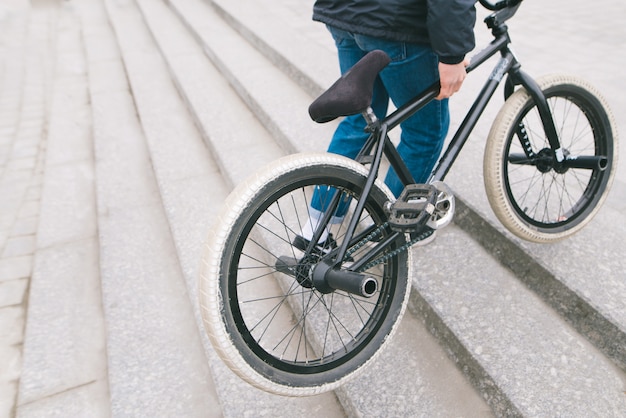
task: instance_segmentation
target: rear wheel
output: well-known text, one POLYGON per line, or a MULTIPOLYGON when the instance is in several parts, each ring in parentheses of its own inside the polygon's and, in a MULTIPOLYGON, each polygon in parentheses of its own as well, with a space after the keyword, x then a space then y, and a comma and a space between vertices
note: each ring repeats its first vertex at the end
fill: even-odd
POLYGON ((535 242, 548 242, 560 240, 577 232, 593 218, 606 198, 614 176, 618 153, 614 121, 605 101, 595 89, 583 80, 571 76, 555 75, 540 79, 538 83, 547 98, 565 158, 576 158, 578 162, 569 167, 564 167, 554 163, 554 154, 547 140, 536 105, 525 89, 519 89, 508 99, 495 120, 489 135, 485 149, 484 168, 485 186, 491 207, 504 226, 520 238, 535 242), (582 164, 583 160, 595 163, 582 164))
MULTIPOLYGON (((332 233, 337 245, 341 245, 344 232, 365 184, 367 173, 364 167, 351 160, 331 154, 292 155, 273 164, 236 189, 229 198, 210 235, 203 259, 200 281, 200 300, 205 327, 219 355, 241 378, 264 390, 281 395, 298 396, 311 395, 334 389, 359 373, 377 355, 393 333, 405 309, 408 297, 408 253, 403 251, 364 272, 377 280, 374 296, 366 297, 338 290, 326 293, 316 289, 309 279, 308 272, 319 260, 321 254, 311 254, 306 257, 292 245, 309 217, 309 205, 314 189, 341 193, 349 208, 343 221, 332 226, 332 233), (290 274, 278 266, 286 257, 297 261, 290 274)), ((370 231, 387 220, 383 204, 393 197, 385 186, 377 181, 359 220, 358 230, 370 231)), ((375 243, 370 242, 350 255, 354 263, 375 243)), ((401 239, 386 250, 392 251, 405 242, 401 239)))

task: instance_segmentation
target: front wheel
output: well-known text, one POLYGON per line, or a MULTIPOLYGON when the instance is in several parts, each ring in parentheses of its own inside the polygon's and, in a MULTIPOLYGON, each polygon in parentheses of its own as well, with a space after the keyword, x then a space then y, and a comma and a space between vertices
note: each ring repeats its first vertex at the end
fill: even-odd
MULTIPOLYGON (((320 292, 309 279, 309 271, 324 255, 323 251, 305 254, 294 245, 309 218, 313 196, 329 196, 341 192, 342 216, 333 216, 332 233, 334 245, 341 245, 345 230, 366 182, 367 170, 354 161, 332 154, 304 154, 286 157, 274 163, 235 189, 228 198, 210 234, 203 256, 200 279, 200 303, 205 328, 216 351, 231 369, 250 384, 272 393, 290 396, 309 396, 333 389, 356 375, 374 359, 393 334, 406 307, 410 287, 408 283, 409 254, 405 251, 396 254, 392 251, 405 243, 402 237, 387 248, 389 258, 363 272, 377 280, 376 290, 371 298, 344 291, 320 292), (296 260, 289 269, 284 268, 286 259, 296 260)), ((359 218, 357 231, 371 231, 387 221, 383 205, 393 197, 385 185, 377 181, 359 218)), ((376 242, 369 242, 349 255, 353 264, 376 242)), ((391 232, 384 229, 383 238, 391 232)))
POLYGON ((564 157, 570 160, 567 166, 554 163, 554 153, 549 144, 535 103, 523 87, 509 97, 495 119, 487 140, 484 159, 484 178, 487 195, 491 206, 501 223, 518 237, 534 242, 553 242, 567 237, 577 232, 593 218, 606 198, 614 177, 618 154, 617 140, 614 120, 605 101, 597 91, 585 81, 572 76, 552 75, 537 81, 546 98, 554 120, 564 157))

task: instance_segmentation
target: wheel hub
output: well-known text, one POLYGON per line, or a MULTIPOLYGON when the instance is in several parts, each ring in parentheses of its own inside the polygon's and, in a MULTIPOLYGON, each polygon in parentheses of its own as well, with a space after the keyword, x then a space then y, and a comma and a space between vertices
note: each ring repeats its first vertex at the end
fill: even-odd
POLYGON ((552 170, 554 166, 554 155, 553 151, 549 148, 543 148, 537 155, 537 162, 536 166, 538 170, 542 173, 546 173, 552 170))
POLYGON ((298 282, 302 287, 310 289, 313 288, 313 281, 311 278, 312 274, 312 270, 315 265, 319 261, 319 257, 309 255, 300 260, 297 265, 295 269, 295 277, 298 282))
MULTIPOLYGON (((556 173, 563 174, 568 171, 569 168, 565 166, 565 164, 556 162, 555 155, 551 148, 544 148, 537 154, 536 159, 536 163, 535 165, 541 173, 547 173, 553 169, 556 173)), ((563 152, 564 158, 567 158, 570 154, 569 150, 564 149, 563 152)))

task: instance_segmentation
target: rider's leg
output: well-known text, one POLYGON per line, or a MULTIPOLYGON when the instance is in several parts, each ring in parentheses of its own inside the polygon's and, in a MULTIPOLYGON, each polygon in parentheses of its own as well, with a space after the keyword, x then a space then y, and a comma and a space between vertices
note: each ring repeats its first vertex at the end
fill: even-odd
MULTIPOLYGON (((346 72, 363 56, 368 52, 377 49, 385 51, 393 61, 381 71, 379 79, 383 86, 376 85, 375 90, 378 94, 379 101, 374 100, 373 105, 378 117, 384 117, 387 103, 386 94, 390 97, 396 107, 401 106, 427 89, 438 79, 438 58, 429 46, 384 40, 330 28, 337 45, 342 73, 346 72)), ((427 180, 440 154, 449 126, 448 99, 440 101, 434 100, 402 124, 401 141, 397 149, 417 183, 423 183, 427 180)), ((365 121, 359 114, 343 120, 337 129, 329 147, 329 151, 354 158, 367 138, 367 133, 363 132, 365 121)), ((393 170, 389 171, 385 181, 395 195, 399 195, 404 187, 393 170)))
MULTIPOLYGON (((438 59, 430 47, 386 40, 350 33, 330 28, 337 45, 342 73, 348 70, 367 52, 377 49, 385 51, 393 61, 381 73, 379 78, 384 86, 376 84, 373 108, 380 119, 386 111, 387 91, 397 108, 422 92, 438 79, 438 59)), ((448 100, 443 100, 430 103, 402 124, 401 140, 398 150, 414 178, 416 182, 425 182, 438 158, 449 126, 448 100)), ((328 150, 332 152, 354 158, 369 135, 363 132, 366 123, 359 114, 344 119, 336 131, 328 150)), ((404 187, 394 172, 390 170, 385 181, 395 195, 399 195, 404 187)), ((311 205, 313 213, 319 214, 326 208, 319 204, 319 199, 314 198, 311 205)), ((334 219, 341 219, 347 205, 336 210, 334 219)), ((314 232, 316 223, 312 221, 307 223, 314 232)), ((304 232, 309 240, 312 232, 308 229, 304 232)), ((327 235, 325 230, 320 242, 324 241, 327 235)))
MULTIPOLYGON (((328 152, 345 156, 349 158, 355 158, 370 134, 365 131, 366 123, 362 115, 353 115, 343 119, 339 124, 328 147, 328 152)), ((341 73, 344 74, 368 52, 359 48, 354 39, 354 35, 344 31, 328 27, 336 43, 341 73)), ((323 192, 315 189, 309 210, 309 218, 302 227, 302 236, 308 240, 312 237, 335 190, 331 189, 323 192)), ((372 108, 378 117, 382 118, 386 115, 389 98, 380 78, 377 78, 374 86, 372 108)), ((344 199, 340 204, 330 223, 341 223, 350 203, 350 199, 344 199)), ((328 229, 324 229, 319 242, 324 242, 329 234, 328 229)))
MULTIPOLYGON (((424 109, 402 124, 401 141, 397 148, 412 174, 416 183, 426 183, 440 155, 449 124, 449 114, 447 110, 447 99, 443 101, 433 101, 424 109)), ((391 167, 384 180, 396 197, 401 193, 404 187, 394 170, 391 167)))
MULTIPOLYGON (((448 99, 440 101, 432 101, 401 124, 401 139, 397 149, 412 175, 416 183, 423 183, 427 181, 441 151, 449 126, 449 120, 448 99)), ((438 79, 438 58, 429 47, 406 44, 406 56, 402 59, 391 63, 379 74, 395 106, 399 107, 424 91, 438 79)), ((385 181, 395 196, 399 195, 405 187, 391 168, 386 177, 385 181)), ((411 238, 420 238, 420 245, 426 245, 435 238, 435 231, 429 229, 412 234, 411 238)))
MULTIPOLYGON (((416 183, 423 183, 427 181, 441 151, 449 126, 449 120, 448 99, 440 101, 434 100, 401 124, 401 138, 398 150, 411 173, 416 183)), ((405 54, 396 58, 392 57, 392 62, 381 72, 380 77, 395 106, 400 107, 432 85, 438 78, 438 58, 429 47, 411 44, 404 44, 405 54)), ((392 168, 387 175, 385 181, 396 197, 401 193, 404 187, 392 168)), ((365 38, 360 42, 366 45, 371 43, 371 39, 365 38)))

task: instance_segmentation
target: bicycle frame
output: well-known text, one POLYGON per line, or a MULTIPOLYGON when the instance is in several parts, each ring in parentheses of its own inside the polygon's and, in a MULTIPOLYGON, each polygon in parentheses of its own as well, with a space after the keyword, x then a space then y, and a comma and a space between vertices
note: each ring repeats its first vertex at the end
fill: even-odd
MULTIPOLYGON (((513 93, 515 86, 521 85, 528 91, 537 106, 547 138, 555 156, 555 165, 563 164, 564 159, 557 133, 545 96, 535 81, 521 70, 521 65, 510 48, 511 41, 505 21, 515 13, 520 4, 512 8, 492 14, 485 21, 494 36, 494 40, 474 57, 466 70, 469 74, 499 52, 501 57, 434 169, 427 183, 443 181, 462 149, 497 88, 506 74, 505 99, 513 93)), ((366 231, 354 239, 354 233, 359 219, 364 209, 365 203, 375 181, 384 155, 404 185, 414 184, 415 180, 388 136, 389 132, 422 108, 439 94, 440 86, 438 81, 422 93, 381 120, 377 120, 370 108, 363 115, 368 122, 368 130, 372 132, 356 159, 363 164, 370 163, 370 171, 362 195, 356 206, 355 213, 346 231, 346 238, 338 249, 330 254, 336 258, 332 268, 340 268, 347 250, 370 231, 366 231)), ((357 270, 378 255, 402 233, 395 232, 382 242, 378 243, 372 250, 351 266, 351 270, 357 270)), ((337 192, 319 225, 327 225, 341 196, 337 192)), ((319 227, 312 238, 309 251, 322 235, 323 227, 319 227)), ((532 151, 526 151, 526 158, 533 158, 532 151)))

